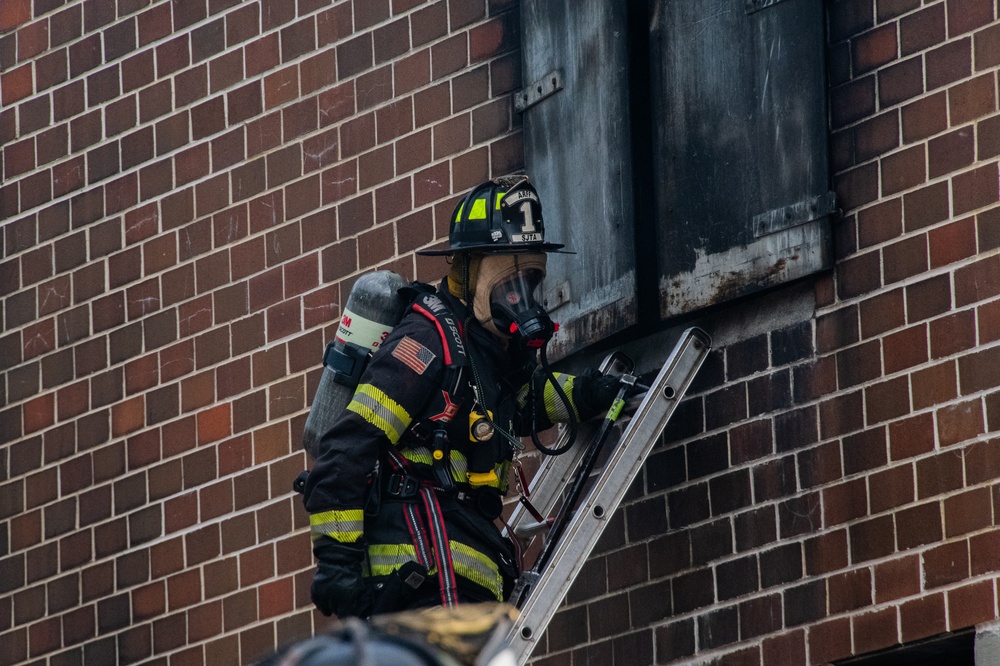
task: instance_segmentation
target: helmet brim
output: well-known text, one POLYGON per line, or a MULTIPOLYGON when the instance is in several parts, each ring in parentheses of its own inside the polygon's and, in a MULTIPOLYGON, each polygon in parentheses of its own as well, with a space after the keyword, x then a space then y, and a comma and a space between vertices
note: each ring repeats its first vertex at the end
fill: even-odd
POLYGON ((498 243, 496 244, 470 245, 456 248, 452 247, 435 250, 421 250, 416 252, 417 255, 428 256, 439 256, 452 255, 467 252, 490 254, 521 254, 543 252, 548 252, 564 254, 577 254, 573 251, 564 250, 565 244, 549 243, 519 244, 498 243))

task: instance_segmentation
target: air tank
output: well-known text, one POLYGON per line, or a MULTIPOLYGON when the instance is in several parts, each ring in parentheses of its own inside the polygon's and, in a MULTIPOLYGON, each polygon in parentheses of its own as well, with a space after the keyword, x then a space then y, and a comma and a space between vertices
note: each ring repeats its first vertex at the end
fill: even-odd
POLYGON ((409 285, 401 276, 391 271, 384 270, 365 274, 356 281, 347 300, 334 341, 328 344, 324 353, 323 372, 307 418, 303 435, 303 446, 311 458, 319 457, 320 438, 341 414, 351 400, 361 375, 371 355, 378 349, 389 333, 400 322, 408 303, 398 290, 409 285))

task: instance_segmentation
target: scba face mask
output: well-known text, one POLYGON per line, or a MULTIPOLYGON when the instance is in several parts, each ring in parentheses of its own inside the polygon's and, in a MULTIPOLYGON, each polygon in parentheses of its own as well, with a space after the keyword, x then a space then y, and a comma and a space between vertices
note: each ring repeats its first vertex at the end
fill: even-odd
POLYGON ((496 255, 484 257, 481 269, 481 278, 488 276, 489 292, 488 300, 492 322, 497 331, 525 346, 534 348, 541 347, 551 338, 557 327, 540 303, 540 287, 545 275, 545 255, 540 253, 520 255, 496 255))

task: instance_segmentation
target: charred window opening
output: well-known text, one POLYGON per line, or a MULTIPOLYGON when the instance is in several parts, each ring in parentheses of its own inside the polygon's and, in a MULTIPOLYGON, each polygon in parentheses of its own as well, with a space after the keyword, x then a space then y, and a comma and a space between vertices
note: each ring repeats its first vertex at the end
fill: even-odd
POLYGON ((554 304, 569 303, 560 314, 564 327, 553 356, 563 356, 613 335, 636 336, 662 326, 669 320, 832 267, 830 217, 835 205, 829 189, 823 6, 810 0, 712 0, 696 3, 682 0, 527 0, 521 3, 525 91, 542 90, 519 104, 524 118, 526 163, 543 196, 551 236, 567 242, 577 255, 552 263, 549 282, 554 304))

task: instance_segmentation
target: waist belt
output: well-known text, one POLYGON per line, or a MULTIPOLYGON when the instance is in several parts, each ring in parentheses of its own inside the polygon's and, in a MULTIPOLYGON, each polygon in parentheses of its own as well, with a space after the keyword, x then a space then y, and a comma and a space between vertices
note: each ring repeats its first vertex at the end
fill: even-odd
POLYGON ((420 480, 412 476, 400 473, 395 473, 388 476, 384 489, 387 496, 393 499, 400 500, 412 500, 417 498, 422 484, 420 480))
POLYGON ((436 488, 432 488, 429 481, 423 481, 413 476, 401 473, 395 473, 387 476, 384 486, 384 492, 388 498, 398 501, 417 501, 420 494, 421 488, 430 488, 441 498, 453 498, 463 506, 476 511, 482 516, 491 521, 495 520, 502 515, 503 501, 498 492, 492 489, 480 488, 450 492, 446 492, 436 488))

